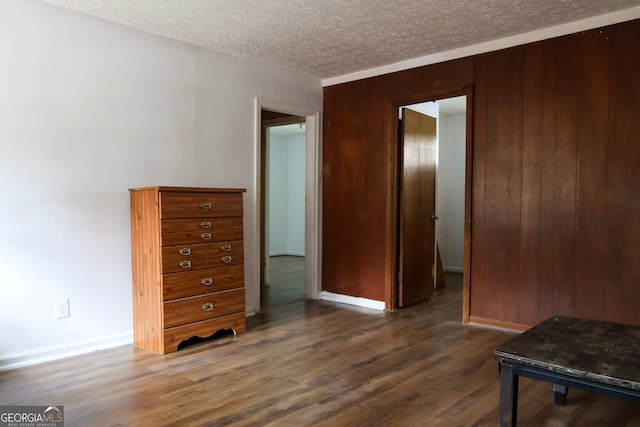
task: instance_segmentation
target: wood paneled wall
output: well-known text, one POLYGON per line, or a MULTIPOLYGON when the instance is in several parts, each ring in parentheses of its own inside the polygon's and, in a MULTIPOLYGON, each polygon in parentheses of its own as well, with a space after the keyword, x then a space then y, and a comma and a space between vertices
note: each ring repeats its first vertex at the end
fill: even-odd
POLYGON ((397 200, 397 106, 462 93, 471 85, 473 74, 473 60, 469 58, 324 88, 323 160, 323 249, 322 258, 323 290, 339 294, 385 301, 387 308, 395 308, 396 300, 395 277, 396 268, 397 200))
POLYGON ((634 121, 640 119, 640 57, 637 46, 640 35, 640 23, 632 22, 475 57, 475 86, 473 168, 471 286, 471 320, 532 325, 553 314, 574 316, 640 324, 640 276, 639 265, 640 243, 640 141, 634 121))
POLYGON ((640 175, 640 139, 636 124, 640 119, 640 20, 631 22, 445 63, 325 88, 323 215, 323 288, 328 291, 386 301, 392 306, 395 262, 397 147, 395 132, 395 105, 447 96, 473 85, 473 125, 471 191, 470 320, 501 325, 530 326, 552 314, 571 315, 640 325, 640 175))
POLYGON ((389 115, 391 109, 387 100, 388 77, 381 77, 325 89, 323 143, 323 179, 322 274, 323 290, 339 294, 368 298, 381 301, 385 299, 385 284, 389 283, 390 277, 392 239, 391 221, 389 217, 390 187, 394 180, 391 161, 395 157, 392 145, 388 143, 392 131, 387 120, 379 120, 389 115))

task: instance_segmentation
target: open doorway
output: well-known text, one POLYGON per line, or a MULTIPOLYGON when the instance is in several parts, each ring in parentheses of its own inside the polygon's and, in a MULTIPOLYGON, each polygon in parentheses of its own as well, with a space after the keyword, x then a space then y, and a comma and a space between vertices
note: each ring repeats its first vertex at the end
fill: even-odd
MULTIPOLYGON (((447 281, 451 288, 464 292, 465 274, 465 212, 468 125, 467 120, 467 95, 402 106, 398 112, 401 117, 403 109, 409 109, 436 121, 436 156, 416 156, 415 151, 404 153, 403 132, 403 123, 400 124, 399 133, 401 151, 400 156, 400 193, 399 258, 398 301, 402 307, 403 296, 410 300, 413 295, 432 295, 432 289, 428 292, 417 291, 411 287, 420 286, 424 287, 447 286, 447 281), (423 277, 411 278, 412 282, 404 283, 404 270, 411 271, 402 253, 405 244, 403 237, 415 239, 415 233, 405 237, 405 230, 414 230, 421 227, 406 226, 403 221, 432 222, 432 234, 426 233, 422 245, 431 245, 433 259, 425 260, 433 268, 423 269, 423 277), (407 175, 407 168, 420 169, 422 174, 435 169, 435 182, 431 191, 419 190, 420 194, 412 195, 405 201, 403 194, 416 190, 416 185, 412 181, 408 190, 403 187, 403 181, 407 175), (403 203, 412 201, 412 197, 423 198, 427 196, 434 200, 420 200, 424 204, 434 204, 436 209, 417 216, 407 215, 403 203), (413 156, 408 167, 402 159, 404 154, 413 156)), ((427 142, 417 144, 424 146, 427 142)), ((463 320, 465 309, 463 304, 463 320)))
POLYGON ((290 115, 264 110, 262 113, 263 137, 262 181, 263 185, 262 255, 261 282, 261 305, 281 305, 304 300, 305 232, 305 147, 306 125, 304 117, 290 115))
POLYGON ((265 230, 265 179, 266 145, 265 125, 298 124, 301 120, 304 124, 305 144, 305 175, 304 179, 305 193, 305 201, 304 266, 303 270, 304 280, 304 299, 318 299, 321 291, 320 267, 321 263, 321 185, 320 174, 321 168, 320 125, 320 111, 309 107, 277 101, 256 98, 255 103, 256 134, 255 156, 256 162, 254 166, 256 185, 251 203, 253 215, 253 234, 245 239, 253 244, 245 253, 245 257, 250 257, 252 269, 250 273, 254 279, 249 283, 247 296, 248 306, 247 311, 257 313, 261 311, 261 286, 264 282, 265 244, 264 234, 265 230), (295 118, 292 122, 291 117, 295 118))

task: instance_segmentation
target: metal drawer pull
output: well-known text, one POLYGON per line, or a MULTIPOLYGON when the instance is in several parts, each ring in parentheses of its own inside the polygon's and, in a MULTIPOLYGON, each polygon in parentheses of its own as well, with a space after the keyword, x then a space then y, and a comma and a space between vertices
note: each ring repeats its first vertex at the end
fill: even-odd
POLYGON ((230 263, 232 261, 232 257, 230 256, 225 256, 221 258, 222 261, 226 263, 230 263))
POLYGON ((230 244, 224 244, 221 246, 221 250, 224 251, 228 252, 231 251, 232 247, 230 244))
POLYGON ((178 251, 180 255, 184 255, 187 256, 191 254, 191 249, 189 248, 182 248, 178 251))
POLYGON ((210 233, 201 233, 200 237, 205 240, 210 240, 212 238, 212 234, 210 233))
POLYGON ((212 311, 214 308, 214 304, 212 303, 207 303, 202 305, 202 309, 206 311, 212 311))
POLYGON ((190 268, 191 266, 191 261, 189 260, 184 260, 180 262, 179 265, 184 268, 190 268))
POLYGON ((205 278, 201 280, 201 283, 206 286, 212 285, 213 283, 213 282, 212 278, 205 278))
POLYGON ((210 228, 212 224, 210 221, 202 221, 200 224, 201 227, 206 228, 210 228))
POLYGON ((199 204, 202 209, 209 210, 212 208, 212 204, 209 202, 204 202, 199 204))

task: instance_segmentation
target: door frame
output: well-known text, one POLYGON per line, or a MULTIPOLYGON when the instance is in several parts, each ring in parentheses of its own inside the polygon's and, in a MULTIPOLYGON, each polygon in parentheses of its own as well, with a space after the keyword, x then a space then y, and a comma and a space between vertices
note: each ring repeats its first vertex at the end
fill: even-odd
MULTIPOLYGON (((437 101, 443 99, 460 96, 466 96, 466 117, 465 122, 466 132, 465 155, 465 187, 464 228, 464 253, 462 311, 462 324, 470 324, 471 267, 471 226, 472 178, 473 156, 473 86, 469 85, 450 91, 438 92, 403 98, 393 99, 390 106, 391 129, 394 129, 394 150, 393 169, 392 197, 395 208, 392 213, 393 224, 398 224, 399 218, 399 195, 400 175, 399 148, 398 111, 401 107, 417 103, 437 101)), ((385 305, 393 309, 398 308, 398 284, 396 275, 399 267, 398 253, 399 249, 399 230, 397 226, 393 230, 394 234, 393 239, 394 246, 393 263, 394 278, 387 288, 385 305)))
MULTIPOLYGON (((306 299, 318 299, 321 291, 321 214, 322 210, 321 201, 321 181, 320 177, 322 160, 320 139, 321 135, 321 116, 319 110, 308 107, 274 100, 255 98, 254 112, 255 116, 254 170, 255 190, 252 202, 254 223, 252 228, 256 231, 252 237, 252 249, 245 254, 252 259, 253 276, 260 282, 260 269, 262 264, 261 253, 261 240, 264 213, 261 208, 263 199, 262 188, 263 167, 261 163, 263 158, 262 147, 262 109, 305 118, 305 253, 305 282, 304 286, 306 299)), ((260 312, 260 283, 256 283, 258 291, 255 297, 255 311, 260 312)))

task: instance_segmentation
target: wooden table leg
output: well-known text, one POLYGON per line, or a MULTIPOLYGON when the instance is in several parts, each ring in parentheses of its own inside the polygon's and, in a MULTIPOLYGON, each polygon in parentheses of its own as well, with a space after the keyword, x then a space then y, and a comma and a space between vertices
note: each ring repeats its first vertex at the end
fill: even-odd
POLYGON ((561 406, 565 405, 566 401, 567 391, 568 393, 568 387, 566 386, 561 385, 557 384, 553 384, 554 398, 555 404, 561 406))
POLYGON ((500 427, 515 427, 517 419, 518 382, 518 376, 513 374, 513 367, 507 364, 500 363, 500 427))

